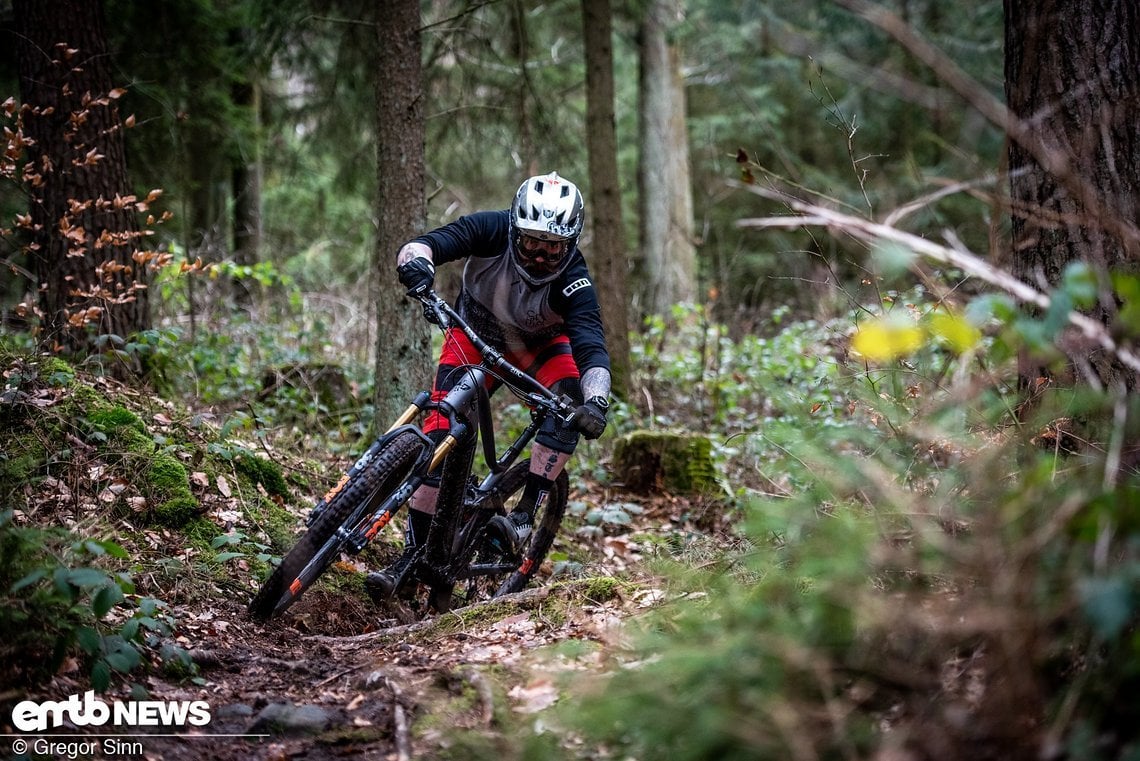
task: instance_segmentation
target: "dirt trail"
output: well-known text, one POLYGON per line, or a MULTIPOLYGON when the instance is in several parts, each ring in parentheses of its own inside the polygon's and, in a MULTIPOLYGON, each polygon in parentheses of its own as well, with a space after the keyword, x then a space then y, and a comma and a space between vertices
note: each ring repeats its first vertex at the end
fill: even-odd
MULTIPOLYGON (((635 584, 637 545, 624 536, 599 539, 590 552, 596 559, 582 580, 538 582, 520 593, 409 624, 409 613, 375 606, 361 595, 317 586, 280 620, 264 624, 252 623, 245 615, 245 599, 214 599, 178 607, 178 644, 190 651, 200 670, 198 683, 155 675, 141 677, 150 701, 206 701, 210 711, 210 723, 173 736, 122 736, 112 752, 88 757, 193 761, 211 759, 407 759, 436 757, 460 729, 488 735, 507 733, 560 698, 553 672, 561 669, 588 670, 599 666, 607 649, 619 642, 622 621, 649 606, 656 598, 647 579, 635 584), (551 654, 555 644, 574 639, 583 654, 569 659, 551 654), (622 572, 622 582, 606 574, 622 572)), ((85 690, 77 673, 56 678, 44 694, 62 697, 85 690)), ((110 692, 103 700, 130 700, 129 695, 110 692)))
MULTIPOLYGON (((649 546, 671 546, 696 532, 691 515, 710 517, 708 507, 669 497, 636 498, 579 476, 572 502, 593 508, 623 505, 610 511, 624 519, 603 518, 588 527, 583 508, 556 541, 552 555, 575 559, 576 579, 557 582, 542 577, 517 596, 442 616, 427 624, 409 624, 407 616, 373 605, 359 590, 359 567, 338 569, 340 581, 316 586, 280 620, 262 626, 245 617, 253 573, 243 559, 222 562, 174 530, 134 525, 134 509, 112 515, 112 505, 134 505, 141 497, 135 481, 149 457, 108 461, 100 447, 79 440, 66 470, 27 487, 24 519, 45 526, 65 526, 124 542, 140 596, 166 601, 175 626, 170 644, 189 651, 199 672, 176 674, 155 661, 113 681, 104 703, 203 701, 209 706, 209 724, 176 734, 115 735, 94 754, 69 754, 74 757, 160 759, 430 758, 459 731, 506 735, 561 697, 550 675, 558 669, 597 670, 617 638, 621 622, 652 604, 660 595, 640 569, 649 546), (551 645, 574 640, 574 655, 550 655, 551 645), (132 683, 144 689, 145 695, 131 693, 132 683)), ((209 430, 191 425, 192 416, 148 395, 103 379, 94 379, 95 396, 117 400, 113 409, 124 419, 107 430, 145 430, 141 440, 178 441, 188 463, 188 485, 203 517, 220 529, 254 535, 257 524, 247 514, 236 476, 220 466, 212 477, 198 463, 214 442, 209 430)), ((0 673, 0 703, 62 701, 90 690, 89 667, 75 650, 52 680, 29 693, 4 687, 17 682, 0 673)), ((60 410, 76 396, 71 388, 30 384, 20 398, 35 413, 25 421, 71 419, 60 410)), ((77 743, 100 739, 105 727, 75 724, 63 724, 52 738, 77 743)), ((66 745, 37 757, 68 758, 66 745)), ((0 754, 17 749, 14 736, 0 754)), ((317 471, 338 472, 339 463, 317 471)))
POLYGON ((640 605, 619 595, 605 602, 587 601, 556 622, 544 619, 544 611, 561 610, 579 591, 540 586, 492 603, 455 611, 437 619, 402 625, 365 603, 340 595, 316 595, 301 602, 286 620, 259 626, 246 621, 243 606, 233 601, 203 613, 207 619, 188 623, 189 640, 206 685, 178 685, 154 677, 146 684, 154 700, 206 700, 211 708, 212 722, 196 737, 144 738, 143 757, 156 759, 235 759, 432 758, 454 727, 492 733, 504 729, 496 718, 505 712, 519 715, 540 710, 559 698, 546 670, 536 671, 536 656, 550 645, 569 639, 588 640, 603 649, 617 634, 619 621, 640 605), (352 621, 357 625, 370 619, 378 627, 359 634, 331 633, 329 622, 352 621), (413 726, 426 716, 428 729, 413 726))

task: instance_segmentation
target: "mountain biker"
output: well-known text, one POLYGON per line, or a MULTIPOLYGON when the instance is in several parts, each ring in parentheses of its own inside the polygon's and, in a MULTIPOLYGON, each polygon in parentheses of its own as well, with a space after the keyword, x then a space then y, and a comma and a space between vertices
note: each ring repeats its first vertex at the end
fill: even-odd
MULTIPOLYGON (((474 212, 407 242, 397 254, 398 279, 410 292, 433 285, 436 265, 466 259, 456 309, 491 346, 556 393, 570 396, 578 406, 569 424, 549 417, 532 444, 529 472, 520 501, 508 516, 495 516, 488 525, 489 535, 510 551, 516 551, 530 534, 534 518, 577 445, 580 434, 594 440, 605 430, 611 382, 610 366, 597 297, 585 260, 577 246, 584 225, 583 197, 575 184, 553 173, 528 178, 519 187, 509 210, 474 212)), ((403 554, 391 567, 368 575, 364 587, 375 601, 390 599, 397 581, 428 534, 439 491, 437 478, 422 485, 410 498, 403 554)), ((447 330, 432 391, 432 399, 439 402, 459 379, 461 364, 479 362, 479 354, 460 329, 447 330)), ((447 419, 433 410, 424 421, 423 431, 439 441, 446 435, 447 419)))

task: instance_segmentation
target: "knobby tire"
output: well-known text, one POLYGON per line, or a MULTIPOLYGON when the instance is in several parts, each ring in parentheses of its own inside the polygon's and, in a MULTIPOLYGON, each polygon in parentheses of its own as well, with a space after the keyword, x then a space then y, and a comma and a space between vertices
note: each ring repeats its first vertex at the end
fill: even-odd
POLYGON ((333 498, 263 584, 248 606, 249 616, 263 621, 279 615, 299 598, 338 556, 339 552, 329 553, 325 565, 310 581, 298 584, 298 589, 289 590, 297 576, 334 536, 338 528, 346 523, 355 524, 376 508, 411 472, 425 445, 423 439, 413 431, 397 431, 381 448, 369 463, 333 498))
MULTIPOLYGON (((536 518, 532 532, 522 554, 522 562, 499 587, 494 596, 521 591, 532 580, 544 561, 560 529, 567 505, 569 489, 567 472, 563 470, 555 481, 551 492, 536 518)), ((504 503, 508 513, 511 508, 511 498, 517 494, 521 496, 529 469, 529 460, 518 463, 509 470, 500 485, 504 503)))

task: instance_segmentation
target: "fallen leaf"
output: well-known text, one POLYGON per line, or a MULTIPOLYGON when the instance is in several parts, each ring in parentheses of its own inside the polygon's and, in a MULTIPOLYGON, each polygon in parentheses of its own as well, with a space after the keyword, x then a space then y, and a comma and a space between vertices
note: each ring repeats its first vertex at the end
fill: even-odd
POLYGON ((551 706, 558 700, 558 691, 550 680, 538 680, 525 687, 518 685, 511 689, 508 695, 519 704, 513 708, 516 712, 525 713, 535 713, 551 706))
POLYGON ((638 593, 635 597, 640 607, 644 608, 651 607, 665 599, 665 594, 664 590, 658 589, 647 589, 638 593))

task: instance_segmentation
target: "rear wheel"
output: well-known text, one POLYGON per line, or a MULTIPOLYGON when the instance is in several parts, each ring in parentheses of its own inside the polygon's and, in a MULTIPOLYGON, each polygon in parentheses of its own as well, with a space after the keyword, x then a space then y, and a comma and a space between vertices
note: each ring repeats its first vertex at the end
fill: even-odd
MULTIPOLYGON (((471 604, 499 595, 522 590, 532 579, 544 561, 561 526, 568 498, 568 475, 563 471, 555 481, 552 492, 536 513, 532 531, 529 538, 517 554, 504 552, 486 537, 486 525, 493 512, 467 506, 460 525, 464 527, 465 548, 469 556, 464 562, 464 568, 460 575, 466 579, 462 584, 462 604, 471 604)), ((529 461, 525 460, 517 463, 505 473, 496 488, 492 500, 493 505, 500 503, 507 514, 517 505, 525 486, 529 469, 529 461)))
POLYGON ((263 584, 248 606, 248 613, 254 619, 265 620, 283 613, 324 571, 339 555, 339 548, 328 544, 342 525, 357 523, 383 502, 410 474, 426 444, 418 434, 410 430, 400 430, 384 443, 370 462, 333 498, 263 584), (318 556, 321 564, 302 579, 297 576, 318 556))
MULTIPOLYGON (((532 532, 521 552, 522 563, 510 573, 495 592, 495 596, 521 591, 533 578, 546 558, 560 529, 567 505, 569 490, 567 473, 564 469, 555 481, 552 492, 536 514, 532 532)), ((518 483, 508 492, 505 478, 502 490, 505 506, 508 513, 521 496, 529 467, 529 462, 516 464, 508 473, 519 471, 516 475, 518 483)))

